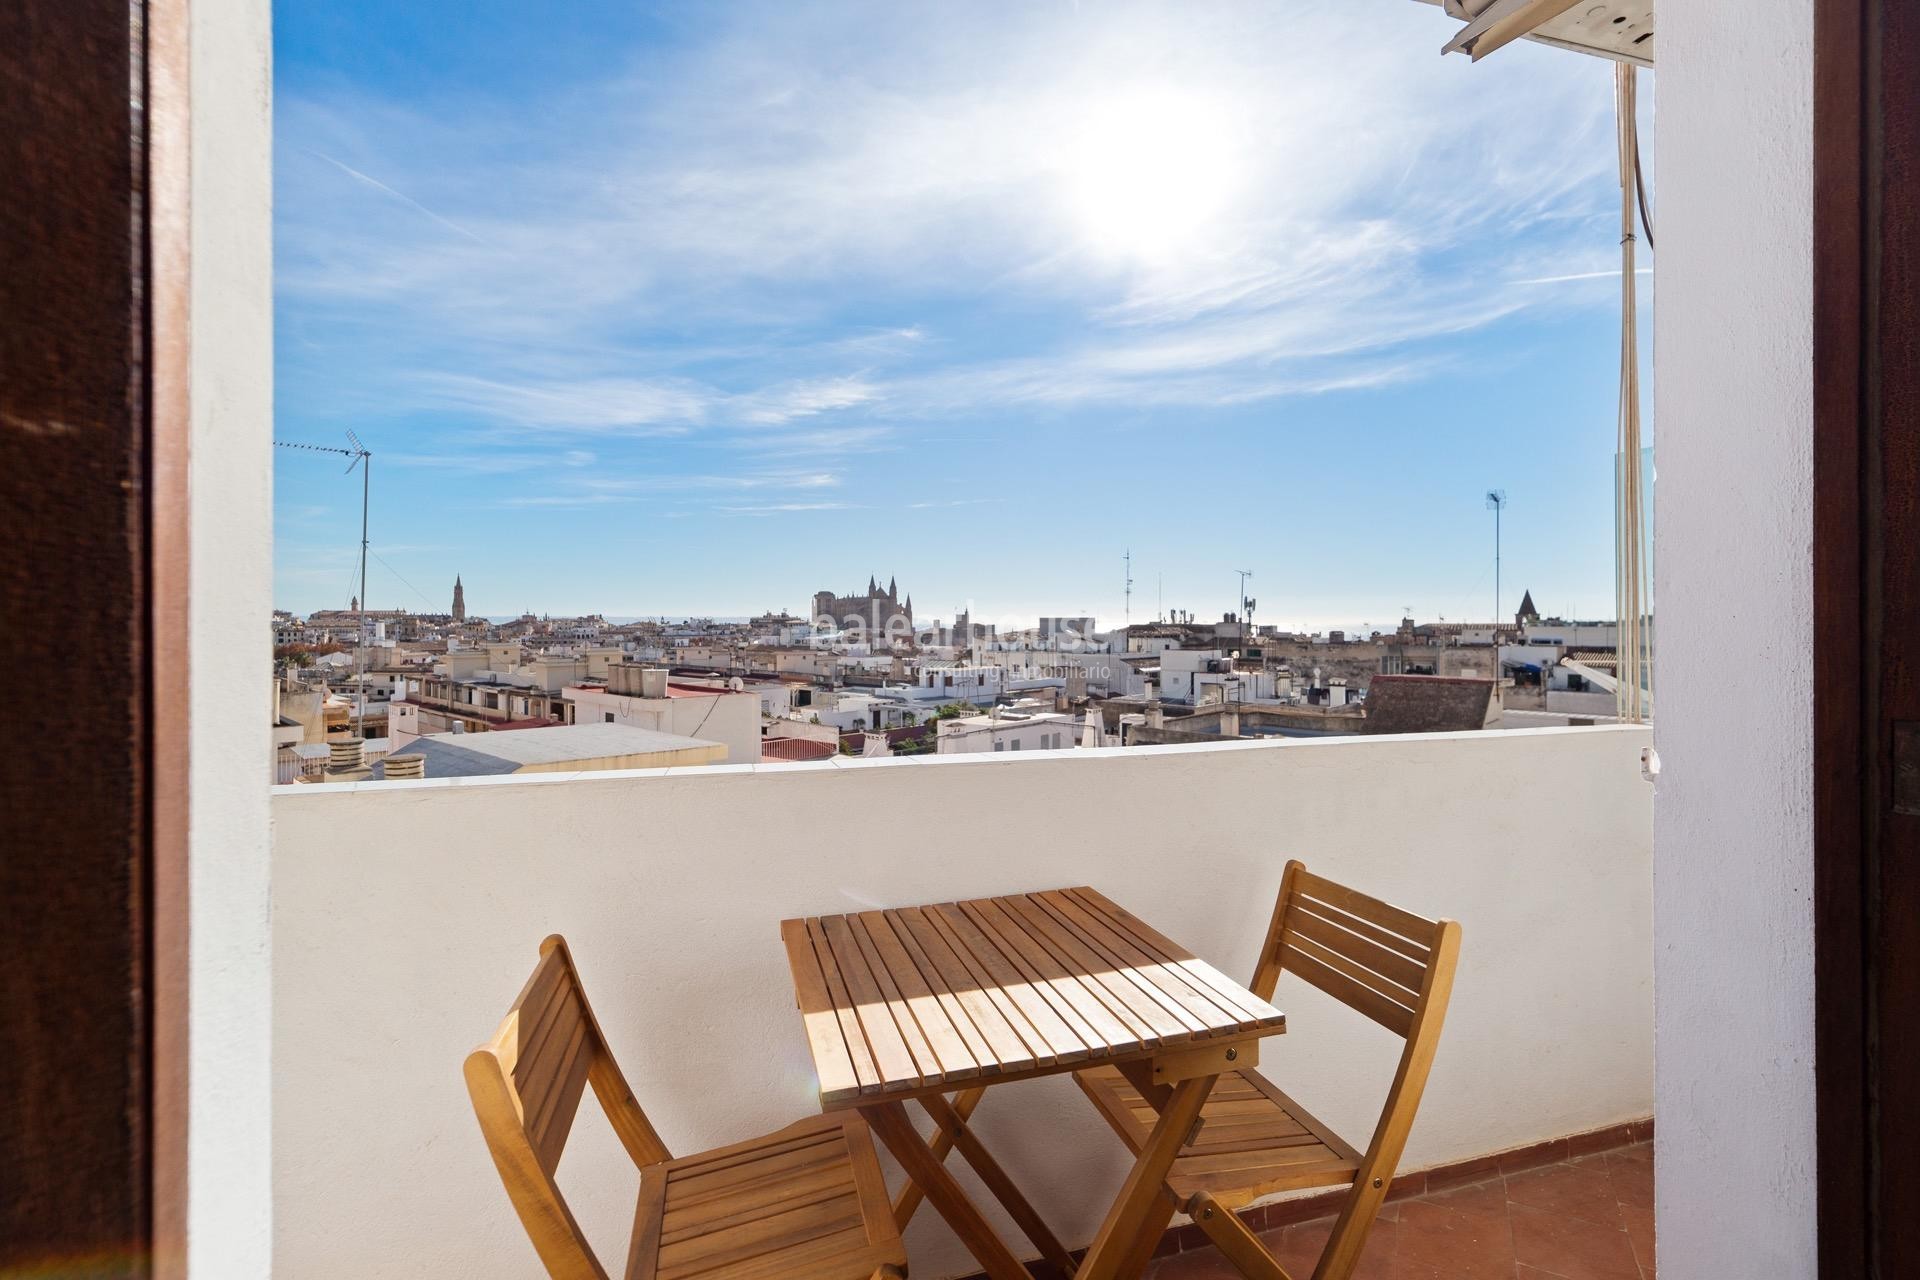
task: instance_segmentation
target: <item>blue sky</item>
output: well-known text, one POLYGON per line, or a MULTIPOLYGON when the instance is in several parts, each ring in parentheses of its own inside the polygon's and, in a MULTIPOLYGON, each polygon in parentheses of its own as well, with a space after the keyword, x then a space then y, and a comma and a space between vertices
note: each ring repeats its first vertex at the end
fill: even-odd
MULTIPOLYGON (((922 616, 1122 615, 1122 552, 1133 550, 1135 621, 1164 606, 1217 618, 1249 568, 1260 621, 1302 628, 1388 626, 1400 615, 1485 618, 1494 608, 1489 486, 1507 489, 1503 607, 1530 587, 1543 610, 1609 615, 1619 278, 1609 63, 1524 44, 1477 65, 1437 53, 1454 24, 1409 0, 1278 3, 571 3, 310 1, 276 4, 276 437, 334 444, 352 427, 375 453, 370 604, 444 611, 457 572, 475 612, 741 615, 896 576, 922 616)), ((276 603, 300 611, 343 605, 356 588, 359 485, 328 458, 279 450, 276 478, 276 603)))

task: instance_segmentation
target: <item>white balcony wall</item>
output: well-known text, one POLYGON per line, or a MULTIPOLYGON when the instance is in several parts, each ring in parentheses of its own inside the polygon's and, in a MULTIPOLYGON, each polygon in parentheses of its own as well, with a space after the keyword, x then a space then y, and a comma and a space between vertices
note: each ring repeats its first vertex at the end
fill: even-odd
POLYGON ((1664 761, 1658 789, 1659 1105, 1668 1122, 1655 1139, 1660 1273, 1670 1280, 1713 1280, 1731 1274, 1811 1277, 1817 1270, 1814 928, 1813 575, 1814 5, 1801 0, 1702 0, 1661 6, 1659 27, 1656 305, 1658 744, 1664 761))
POLYGON ((190 866, 184 883, 168 874, 158 891, 187 894, 189 968, 186 991, 168 993, 187 1002, 187 1187, 162 1184, 162 1196, 186 1195, 187 1269, 197 1280, 261 1276, 271 1257, 270 1153, 265 1132, 271 1112, 270 905, 269 804, 260 784, 262 763, 272 757, 272 669, 264 620, 272 610, 273 414, 271 20, 266 0, 197 0, 189 7, 189 84, 154 86, 161 97, 183 91, 191 104, 190 139, 173 139, 191 151, 190 332, 172 336, 191 350, 189 470, 189 589, 183 602, 190 634, 189 671, 168 671, 169 679, 188 678, 188 723, 157 726, 167 751, 185 750, 189 760, 190 866))
MULTIPOLYGON (((1652 1114, 1651 793, 1638 768, 1646 730, 1624 727, 940 758, 390 785, 285 787, 275 792, 273 1181, 277 1278, 533 1276, 541 1273, 491 1165, 464 1095, 460 1062, 506 1011, 550 930, 568 935, 613 1049, 667 1142, 683 1153, 747 1136, 814 1110, 815 1089, 776 927, 782 917, 1091 883, 1237 976, 1250 972, 1287 857, 1423 913, 1461 919, 1465 943, 1451 1017, 1406 1167, 1427 1166, 1652 1114)), ((976 1122, 1014 1175, 1070 1243, 1085 1244, 1124 1173, 1120 1149, 1064 1076, 990 1091, 976 1122)), ((1277 993, 1291 1028, 1263 1050, 1263 1069, 1362 1146, 1390 1081, 1399 1040, 1291 978, 1277 993)), ((622 1266, 637 1177, 588 1101, 559 1177, 611 1268, 622 1266)), ((929 1208, 907 1238, 920 1280, 975 1270, 929 1208)))

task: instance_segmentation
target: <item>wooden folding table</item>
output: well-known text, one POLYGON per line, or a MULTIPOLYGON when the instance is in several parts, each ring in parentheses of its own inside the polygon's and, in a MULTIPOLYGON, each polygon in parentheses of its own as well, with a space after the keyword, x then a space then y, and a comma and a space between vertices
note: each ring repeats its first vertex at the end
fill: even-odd
POLYGON ((1030 1280, 1029 1273, 945 1168, 944 1158, 956 1148, 1041 1254, 1077 1280, 1115 1280, 1140 1273, 1174 1210, 1161 1190, 1172 1160, 1190 1138, 1217 1075, 1257 1063, 1259 1039, 1285 1031, 1283 1014, 1090 887, 782 922, 781 927, 825 1109, 858 1108, 912 1180, 894 1205, 902 1229, 926 1196, 994 1280, 1030 1280), (1079 1267, 968 1125, 987 1086, 1094 1066, 1117 1066, 1160 1113, 1160 1117, 1079 1267), (915 1099, 936 1123, 931 1142, 920 1136, 903 1104, 915 1099))

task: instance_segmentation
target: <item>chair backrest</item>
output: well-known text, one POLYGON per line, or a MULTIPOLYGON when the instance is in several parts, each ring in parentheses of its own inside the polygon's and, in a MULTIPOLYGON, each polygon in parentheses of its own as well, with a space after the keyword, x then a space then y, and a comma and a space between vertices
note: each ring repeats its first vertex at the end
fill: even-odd
POLYGON ((1251 989, 1270 1002, 1281 972, 1291 972, 1404 1038, 1405 1044, 1391 1089, 1346 1205, 1331 1236, 1313 1280, 1344 1280, 1358 1263, 1361 1248, 1401 1158, 1431 1067, 1450 998, 1460 942, 1460 924, 1451 920, 1429 920, 1313 874, 1298 860, 1288 863, 1251 989))
POLYGON ((553 1179, 586 1086, 591 1083, 606 1115, 637 1166, 668 1160, 671 1156, 640 1107, 612 1057, 583 990, 564 938, 553 934, 540 943, 540 961, 491 1039, 468 1055, 463 1068, 469 1094, 491 1154, 520 1219, 548 1271, 557 1280, 608 1280, 553 1179))

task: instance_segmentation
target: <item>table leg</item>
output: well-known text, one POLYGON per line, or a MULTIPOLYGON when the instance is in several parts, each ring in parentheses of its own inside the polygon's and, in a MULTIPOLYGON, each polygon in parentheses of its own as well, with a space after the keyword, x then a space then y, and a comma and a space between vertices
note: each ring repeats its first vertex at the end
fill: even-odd
POLYGON ((1116 1274, 1123 1277, 1142 1276, 1164 1237, 1178 1208, 1170 1193, 1164 1192, 1150 1208, 1138 1232, 1135 1245, 1120 1261, 1116 1274))
MULTIPOLYGON (((909 1180, 895 1200, 894 1212, 898 1229, 904 1232, 917 1211, 925 1193, 917 1182, 909 1180)), ((986 1092, 984 1086, 959 1091, 951 1100, 951 1106, 963 1122, 968 1120, 986 1092)), ((944 1126, 937 1131, 931 1146, 935 1159, 943 1161, 953 1148, 954 1136, 944 1126)))
POLYGON ((1138 1273, 1123 1270, 1140 1252, 1147 1233, 1158 1220, 1162 1232, 1170 1215, 1164 1192, 1164 1182, 1178 1153, 1185 1144, 1217 1077, 1209 1075, 1187 1079, 1175 1085, 1154 1127, 1076 1275, 1076 1280, 1122 1280, 1138 1273))
POLYGON ((918 1132, 900 1101, 877 1102, 860 1108, 874 1133, 878 1135, 908 1176, 924 1189, 926 1196, 993 1280, 1032 1280, 1031 1275, 999 1237, 918 1132))
POLYGON ((929 1095, 919 1100, 939 1127, 940 1134, 956 1147, 1042 1256, 1068 1275, 1074 1274, 1075 1263, 1071 1255, 989 1152, 967 1126, 965 1118, 940 1095, 929 1095))

